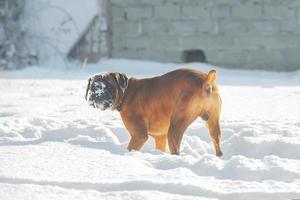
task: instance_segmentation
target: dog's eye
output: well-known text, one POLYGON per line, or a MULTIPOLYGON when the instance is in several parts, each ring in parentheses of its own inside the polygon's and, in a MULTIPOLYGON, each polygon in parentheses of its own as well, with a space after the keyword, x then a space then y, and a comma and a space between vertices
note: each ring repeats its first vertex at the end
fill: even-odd
POLYGON ((101 84, 100 84, 96 82, 93 84, 92 83, 91 89, 92 91, 96 91, 98 89, 102 89, 102 88, 101 84))

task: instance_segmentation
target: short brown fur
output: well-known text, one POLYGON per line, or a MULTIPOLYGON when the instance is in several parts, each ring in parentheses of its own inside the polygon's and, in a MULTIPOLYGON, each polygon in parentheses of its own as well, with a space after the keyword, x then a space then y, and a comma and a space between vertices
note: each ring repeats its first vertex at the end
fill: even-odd
POLYGON ((157 149, 165 152, 167 143, 171 154, 179 154, 181 141, 184 133, 187 128, 196 118, 209 112, 209 117, 206 123, 208 127, 211 139, 217 156, 222 156, 220 145, 221 139, 220 116, 222 102, 220 97, 218 88, 215 81, 216 77, 216 71, 212 70, 207 74, 197 70, 187 69, 179 69, 157 77, 143 79, 129 78, 128 86, 122 104, 120 112, 123 121, 131 136, 131 139, 128 146, 128 151, 141 149, 144 144, 147 140, 149 135, 154 137, 157 149))

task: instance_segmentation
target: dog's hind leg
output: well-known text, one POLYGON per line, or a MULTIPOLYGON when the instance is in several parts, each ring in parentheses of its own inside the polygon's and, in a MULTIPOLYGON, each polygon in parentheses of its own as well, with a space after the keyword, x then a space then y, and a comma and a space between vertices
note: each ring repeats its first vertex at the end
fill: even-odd
POLYGON ((183 119, 176 119, 171 122, 168 133, 168 139, 169 149, 171 154, 179 155, 180 153, 180 146, 182 139, 184 133, 189 124, 183 119))
POLYGON ((184 133, 188 126, 197 118, 198 114, 198 113, 194 111, 198 110, 193 106, 191 105, 194 105, 193 99, 194 100, 193 96, 187 95, 181 97, 181 98, 178 102, 174 111, 172 115, 170 124, 168 132, 168 142, 171 155, 172 154, 174 154, 179 155, 180 151, 180 146, 182 139, 184 133))
POLYGON ((221 142, 221 131, 220 126, 219 119, 212 117, 207 122, 207 124, 209 131, 212 143, 213 143, 215 150, 216 156, 221 157, 223 154, 221 150, 220 144, 221 142))
POLYGON ((154 136, 156 148, 157 149, 163 152, 167 151, 166 150, 167 140, 167 135, 163 135, 161 136, 154 136))

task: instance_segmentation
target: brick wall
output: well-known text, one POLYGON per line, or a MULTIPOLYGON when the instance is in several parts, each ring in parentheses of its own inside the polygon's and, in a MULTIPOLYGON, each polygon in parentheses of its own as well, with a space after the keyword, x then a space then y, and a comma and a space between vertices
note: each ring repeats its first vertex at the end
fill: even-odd
POLYGON ((111 0, 112 24, 112 56, 118 58, 140 59, 167 62, 182 62, 181 58, 183 50, 200 49, 204 51, 208 62, 217 65, 235 68, 286 70, 300 69, 300 0, 111 0))

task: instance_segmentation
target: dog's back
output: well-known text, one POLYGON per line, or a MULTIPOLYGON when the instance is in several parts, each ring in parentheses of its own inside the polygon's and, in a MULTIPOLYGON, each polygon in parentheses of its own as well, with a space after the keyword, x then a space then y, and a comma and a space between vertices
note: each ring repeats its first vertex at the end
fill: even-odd
MULTIPOLYGON (((125 99, 124 104, 135 108, 135 115, 141 115, 148 125, 148 131, 153 135, 162 135, 167 134, 172 118, 179 108, 182 109, 181 113, 186 112, 193 112, 195 116, 201 116, 207 111, 203 109, 203 99, 206 98, 205 93, 203 93, 203 86, 206 82, 208 75, 200 71, 191 69, 178 69, 157 77, 141 79, 132 79, 128 89, 129 93, 125 96, 129 97, 125 99)), ((126 105, 125 108, 124 112, 126 112, 126 105)))

